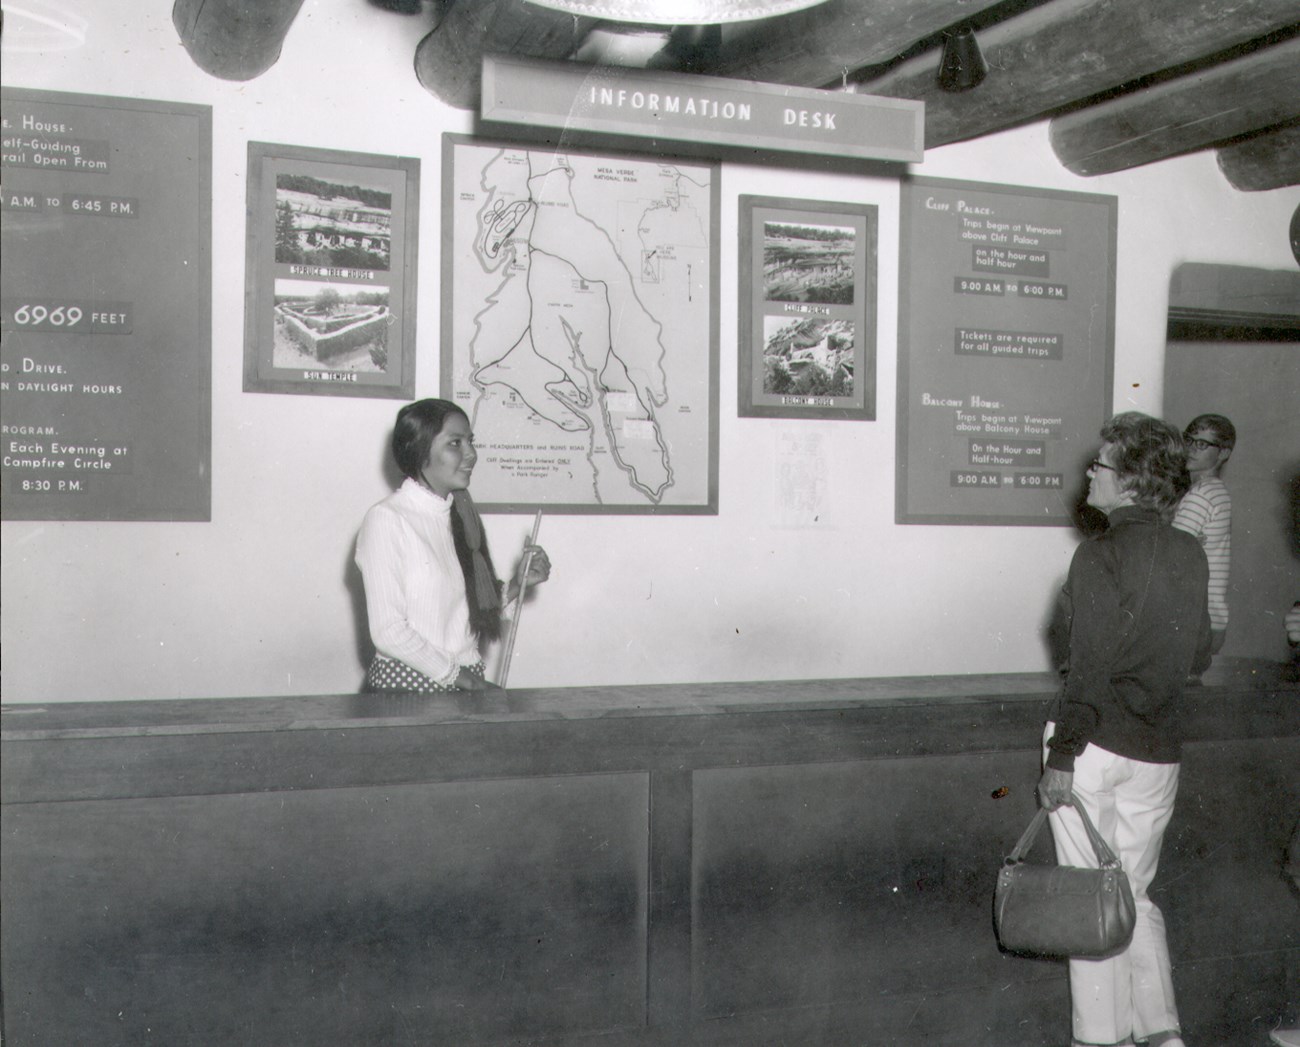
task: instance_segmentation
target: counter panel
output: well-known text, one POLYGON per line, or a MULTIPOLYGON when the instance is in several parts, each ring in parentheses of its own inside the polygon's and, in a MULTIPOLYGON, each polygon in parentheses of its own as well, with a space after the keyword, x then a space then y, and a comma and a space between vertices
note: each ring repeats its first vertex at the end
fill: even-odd
MULTIPOLYGON (((1001 954, 991 931, 991 897, 997 866, 1029 820, 1051 678, 1013 676, 607 688, 389 700, 351 696, 4 707, 3 749, 3 1033, 6 1044, 397 1044, 731 1045, 962 1042, 1030 1047, 1069 1039, 1065 965, 1001 954)), ((1183 1017, 1204 1043, 1254 1043, 1287 1012, 1300 963, 1300 907, 1281 874, 1281 857, 1300 804, 1300 687, 1252 668, 1188 693, 1182 788, 1154 892, 1166 912, 1183 1017)), ((1034 857, 1050 861, 1046 835, 1034 857)))

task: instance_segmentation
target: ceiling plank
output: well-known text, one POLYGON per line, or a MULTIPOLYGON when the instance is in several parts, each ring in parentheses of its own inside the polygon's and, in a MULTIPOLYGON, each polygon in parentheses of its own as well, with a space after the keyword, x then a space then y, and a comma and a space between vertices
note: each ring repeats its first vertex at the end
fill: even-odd
POLYGON ((226 80, 245 81, 255 78, 273 66, 279 57, 284 39, 304 0, 176 0, 172 14, 173 22, 183 46, 197 65, 209 74, 226 80))
POLYGON ((920 100, 926 103, 926 147, 972 138, 1006 128, 1151 74, 1195 61, 1291 27, 1297 15, 1294 0, 1054 0, 1047 4, 980 30, 977 37, 989 66, 989 76, 975 89, 957 93, 944 92, 937 83, 939 52, 920 55, 858 85, 859 92, 920 100))
POLYGON ((920 40, 933 35, 957 21, 968 20, 1003 0, 962 0, 961 5, 945 0, 831 0, 816 7, 785 15, 723 26, 721 47, 715 60, 698 71, 712 75, 806 87, 821 87, 837 83, 845 73, 891 60, 920 40))
POLYGON ((1195 150, 1300 117, 1300 38, 1294 38, 1196 72, 1168 80, 1053 118, 1050 128, 1051 145, 1062 164, 1077 175, 1090 176, 1123 170, 1195 150))
POLYGON ((1294 269, 1278 270, 1236 265, 1185 262, 1176 267, 1171 279, 1168 308, 1170 336, 1182 340, 1221 336, 1228 331, 1238 332, 1238 337, 1249 332, 1255 336, 1282 335, 1300 330, 1300 272, 1294 269))
POLYGON ((414 66, 418 79, 427 90, 446 103, 464 109, 477 109, 480 101, 482 56, 491 53, 507 53, 529 57, 566 59, 599 20, 577 16, 518 0, 466 0, 452 4, 440 23, 417 46, 414 66))
POLYGON ((1217 151, 1217 161, 1220 169, 1230 184, 1239 191, 1261 191, 1300 184, 1300 122, 1271 130, 1221 148, 1217 151))

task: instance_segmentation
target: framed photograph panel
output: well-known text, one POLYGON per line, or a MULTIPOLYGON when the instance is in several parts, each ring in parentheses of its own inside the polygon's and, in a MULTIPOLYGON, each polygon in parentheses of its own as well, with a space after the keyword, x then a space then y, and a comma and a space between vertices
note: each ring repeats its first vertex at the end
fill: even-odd
POLYGON ((259 142, 249 142, 244 391, 292 393, 411 399, 414 393, 416 280, 419 179, 419 159, 330 151, 259 142))
POLYGON ((875 420, 877 215, 876 206, 742 195, 739 201, 739 416, 750 417, 875 420))

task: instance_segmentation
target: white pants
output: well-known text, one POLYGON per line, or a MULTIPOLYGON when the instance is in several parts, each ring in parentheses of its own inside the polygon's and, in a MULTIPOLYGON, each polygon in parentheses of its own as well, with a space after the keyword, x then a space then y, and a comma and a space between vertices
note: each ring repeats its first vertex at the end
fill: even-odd
MULTIPOLYGON (((1069 966, 1074 1041, 1079 1044, 1096 1045, 1124 1044, 1162 1032, 1179 1030, 1163 916, 1146 894, 1156 872, 1164 833, 1172 814, 1178 785, 1179 765, 1150 763, 1126 758, 1089 743, 1075 759, 1073 788, 1099 832, 1117 854, 1130 881, 1136 907, 1136 922, 1132 941, 1125 951, 1104 960, 1071 959, 1069 966)), ((1067 806, 1049 815, 1058 864, 1097 868, 1097 858, 1079 817, 1067 806)), ((1043 742, 1052 736, 1055 724, 1048 722, 1043 742)))

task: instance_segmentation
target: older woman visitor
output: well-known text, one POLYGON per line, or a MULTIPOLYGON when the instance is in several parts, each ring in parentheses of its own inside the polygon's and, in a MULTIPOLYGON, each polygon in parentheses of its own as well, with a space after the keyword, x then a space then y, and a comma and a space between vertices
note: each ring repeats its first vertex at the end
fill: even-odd
POLYGON ((1097 859, 1079 818, 1070 808, 1076 797, 1119 858, 1130 879, 1137 912, 1134 934, 1127 949, 1106 959, 1070 959, 1069 968, 1074 1044, 1083 1046, 1146 1044, 1150 1047, 1183 1047, 1162 913, 1146 894, 1157 869, 1163 837, 1174 808, 1180 765, 1180 705, 1186 680, 1208 666, 1211 639, 1207 603, 1208 561, 1196 538, 1169 525, 1172 514, 1190 483, 1182 434, 1160 420, 1135 412, 1118 414, 1101 429, 1102 447, 1088 470, 1088 504, 1108 515, 1108 529, 1075 550, 1063 596, 1066 642, 1064 682, 1044 731, 1044 768, 1038 788, 1039 803, 1049 810, 1058 861, 1063 865, 1096 867, 1097 859))

